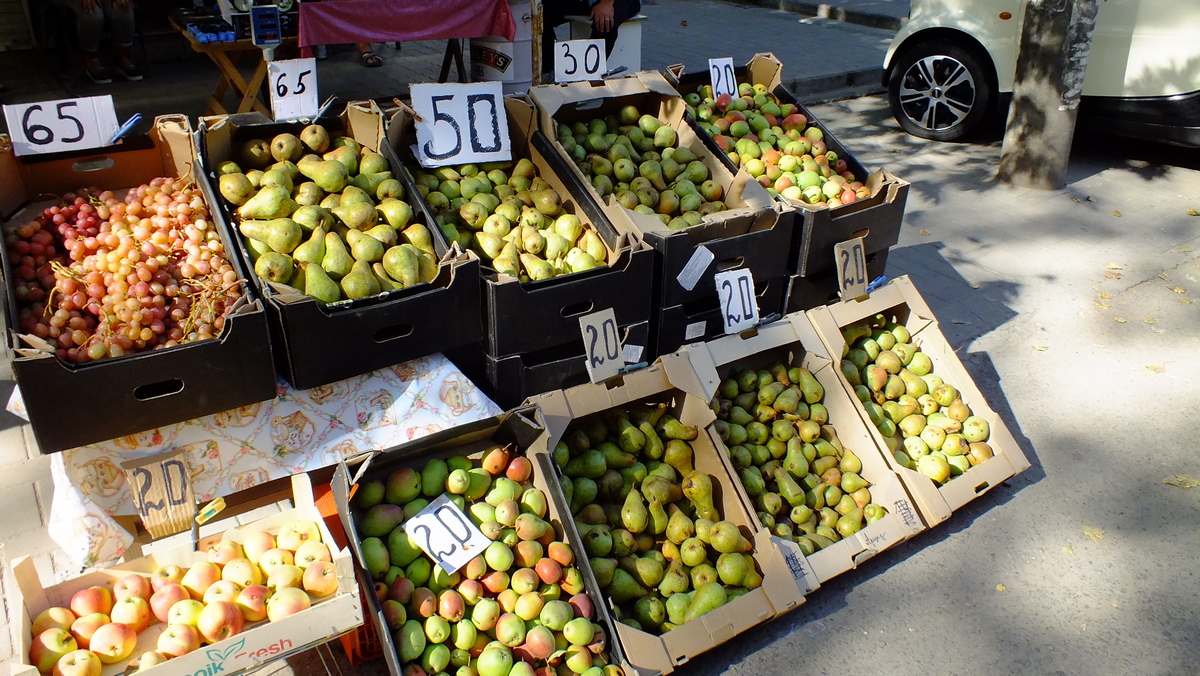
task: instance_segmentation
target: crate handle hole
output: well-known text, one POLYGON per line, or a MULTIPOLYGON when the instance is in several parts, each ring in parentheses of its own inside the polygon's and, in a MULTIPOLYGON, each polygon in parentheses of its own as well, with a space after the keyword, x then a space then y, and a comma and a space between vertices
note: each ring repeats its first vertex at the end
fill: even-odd
POLYGON ((98 157, 81 160, 72 165, 72 169, 77 173, 84 173, 104 170, 109 169, 115 166, 115 161, 112 157, 106 156, 98 157))
POLYGON ((717 271, 725 271, 739 268, 744 265, 745 261, 744 257, 740 256, 732 258, 720 262, 717 266, 717 271))
POLYGON ((405 337, 413 333, 414 327, 412 324, 397 324, 379 329, 374 335, 375 342, 380 343, 405 337))
POLYGON ((985 481, 981 483, 974 487, 974 491, 976 494, 980 494, 985 491, 990 487, 990 483, 985 481))
POLYGON ((582 315, 590 311, 594 308, 594 303, 591 301, 585 301, 583 302, 574 304, 563 307, 560 312, 562 317, 567 318, 582 315))
POLYGON ((146 401, 172 395, 177 393, 183 390, 184 384, 182 380, 176 378, 140 386, 134 389, 133 396, 140 401, 146 401))
POLYGON ((865 238, 869 235, 870 229, 868 228, 863 228, 851 234, 848 239, 861 238, 865 238))

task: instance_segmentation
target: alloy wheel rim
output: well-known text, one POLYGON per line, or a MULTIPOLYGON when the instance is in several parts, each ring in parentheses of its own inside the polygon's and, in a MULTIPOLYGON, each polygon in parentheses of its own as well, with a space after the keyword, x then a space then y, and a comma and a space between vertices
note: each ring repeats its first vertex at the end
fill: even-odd
POLYGON ((917 60, 904 73, 899 90, 899 103, 904 115, 915 125, 928 131, 943 131, 961 124, 972 110, 976 97, 976 84, 969 70, 961 61, 947 55, 932 55, 917 60))

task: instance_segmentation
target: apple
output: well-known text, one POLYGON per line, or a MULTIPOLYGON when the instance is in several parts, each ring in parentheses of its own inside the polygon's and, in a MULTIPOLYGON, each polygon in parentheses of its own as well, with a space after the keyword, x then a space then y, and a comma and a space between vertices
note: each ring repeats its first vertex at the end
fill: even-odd
POLYGON ((329 561, 313 561, 304 571, 302 579, 303 589, 315 598, 322 598, 330 595, 338 590, 338 580, 336 567, 329 561))
POLYGON ((148 602, 153 592, 149 577, 134 573, 121 578, 114 586, 113 593, 114 601, 119 601, 124 598, 130 596, 139 596, 148 602))
POLYGON ((99 628, 92 637, 89 649, 96 654, 100 661, 105 664, 113 664, 128 659, 132 654, 137 644, 137 633, 128 625, 116 622, 112 622, 99 628))
POLYGON ((69 631, 71 625, 77 617, 68 608, 60 607, 51 607, 41 612, 34 620, 32 624, 32 635, 36 636, 48 629, 53 628, 60 628, 69 631))
POLYGON ((256 564, 260 562, 261 556, 266 552, 277 547, 276 546, 275 536, 265 531, 255 531, 247 534, 243 546, 245 558, 256 564))
POLYGON ((311 601, 307 593, 302 589, 294 587, 278 589, 267 601, 267 608, 268 618, 273 622, 295 614, 307 609, 311 606, 311 601))
POLYGON ((100 627, 112 622, 108 615, 101 613, 94 613, 80 617, 71 624, 70 632, 79 648, 87 649, 94 634, 100 627))
POLYGON ((244 557, 243 549, 241 544, 232 540, 222 540, 209 548, 207 555, 207 560, 222 567, 231 560, 244 557))
POLYGON ((302 587, 303 581, 303 571, 299 566, 283 564, 275 567, 271 571, 266 581, 266 586, 274 592, 284 588, 298 588, 302 587))
POLYGON ((204 605, 201 601, 193 599, 185 599, 174 604, 168 612, 168 624, 186 624, 195 627, 197 623, 200 613, 203 609, 204 605))
POLYGON ((307 568, 312 562, 319 561, 332 562, 332 556, 326 544, 315 540, 308 540, 301 544, 299 548, 296 550, 294 558, 295 564, 303 568, 307 568))
POLYGON ((277 537, 277 547, 294 552, 305 542, 312 540, 321 541, 321 535, 318 525, 313 521, 298 519, 287 524, 282 527, 277 537))
POLYGON ((201 599, 208 587, 221 578, 221 570, 217 565, 209 561, 200 561, 190 567, 184 575, 180 583, 189 593, 193 599, 201 599))
POLYGON ((182 579, 184 575, 184 570, 179 566, 173 564, 157 568, 151 576, 151 583, 153 591, 157 591, 168 584, 179 583, 182 579))
POLYGON ((194 626, 187 624, 169 624, 159 637, 157 641, 157 651, 169 657, 178 657, 199 649, 201 642, 200 634, 194 626))
POLYGON ((202 602, 207 605, 218 601, 233 602, 242 588, 239 584, 230 580, 219 580, 212 585, 206 590, 202 602))
POLYGON ((239 557, 231 560, 225 564, 222 570, 222 579, 236 583, 241 587, 255 586, 262 583, 262 572, 258 565, 243 557, 239 557))
POLYGON ((256 622, 266 619, 267 615, 266 601, 271 592, 265 585, 252 585, 241 590, 235 600, 235 603, 240 609, 246 622, 256 622))
POLYGON ((157 651, 148 651, 143 653, 129 663, 127 673, 135 673, 142 670, 147 670, 154 666, 164 663, 170 658, 166 655, 157 651))
POLYGON ((102 665, 100 660, 94 652, 80 649, 66 654, 55 663, 52 672, 53 676, 99 676, 102 672, 102 665))
POLYGON ((150 607, 155 618, 161 622, 167 622, 169 609, 176 603, 190 598, 190 594, 179 583, 170 583, 154 593, 150 600, 150 607))
POLYGON ((262 554, 259 560, 259 564, 264 574, 269 575, 272 568, 278 565, 290 565, 294 564, 294 558, 293 553, 285 549, 278 548, 274 548, 262 554))
POLYGON ((197 626, 201 635, 207 643, 215 643, 240 633, 244 627, 244 618, 241 610, 236 604, 230 601, 218 601, 206 606, 201 613, 197 626))
POLYGON ((112 621, 128 625, 137 633, 141 633, 151 624, 152 614, 148 602, 140 596, 128 596, 115 603, 110 617, 112 621))
POLYGON ((42 673, 49 673, 57 661, 65 655, 78 649, 77 640, 67 631, 60 628, 52 628, 40 633, 33 638, 29 653, 30 663, 42 673))
POLYGON ((95 613, 109 614, 112 608, 113 600, 111 591, 104 587, 94 586, 74 592, 69 605, 72 612, 78 617, 95 613))

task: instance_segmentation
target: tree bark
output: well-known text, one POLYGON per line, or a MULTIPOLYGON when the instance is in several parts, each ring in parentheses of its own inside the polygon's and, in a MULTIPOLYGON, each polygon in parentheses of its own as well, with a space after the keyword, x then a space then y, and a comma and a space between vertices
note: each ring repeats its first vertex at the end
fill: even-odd
POLYGON ((998 179, 1011 184, 1044 189, 1058 189, 1064 186, 1070 150, 1098 7, 1098 0, 1027 0, 1015 76, 1013 96, 1007 120, 998 179))

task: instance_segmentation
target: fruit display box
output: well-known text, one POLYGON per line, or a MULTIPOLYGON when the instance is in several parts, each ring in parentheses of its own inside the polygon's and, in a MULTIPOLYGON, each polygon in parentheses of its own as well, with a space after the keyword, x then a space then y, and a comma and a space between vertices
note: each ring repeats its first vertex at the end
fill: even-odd
MULTIPOLYGON (((685 353, 708 397, 715 397, 722 382, 743 369, 761 370, 773 362, 799 365, 808 370, 824 390, 823 404, 828 412, 828 424, 836 429, 836 437, 845 449, 854 453, 861 463, 860 476, 868 482, 872 502, 888 510, 885 516, 835 543, 805 557, 794 543, 785 538, 775 538, 806 572, 806 578, 812 588, 856 567, 877 554, 927 529, 914 508, 900 476, 894 473, 879 452, 874 440, 855 409, 856 405, 839 385, 836 367, 804 313, 797 313, 759 328, 753 336, 733 335, 685 348, 685 353)), ((741 481, 734 480, 736 491, 758 528, 769 531, 762 522, 755 503, 741 481)), ((721 457, 731 478, 739 476, 726 446, 721 443, 721 457)))
MULTIPOLYGON (((533 163, 539 176, 561 197, 564 209, 578 217, 585 228, 598 233, 607 251, 606 266, 568 275, 557 275, 548 279, 522 282, 514 277, 496 272, 487 261, 481 262, 485 350, 495 362, 514 355, 534 352, 571 343, 579 334, 578 316, 612 307, 618 326, 625 326, 649 321, 651 313, 655 253, 635 235, 618 233, 593 198, 572 177, 560 175, 531 141, 536 125, 534 108, 524 100, 507 96, 505 104, 514 162, 525 157, 533 163)), ((410 148, 416 141, 410 116, 402 111, 392 118, 388 126, 389 139, 399 155, 415 166, 410 148)), ((429 223, 435 223, 433 212, 424 198, 417 197, 429 223)))
MULTIPOLYGON (((564 345, 534 353, 513 355, 499 358, 492 357, 482 345, 469 346, 446 352, 446 356, 494 402, 505 409, 517 406, 531 396, 588 382, 585 347, 581 338, 564 345)), ((623 354, 634 363, 651 360, 653 352, 649 343, 651 327, 649 321, 618 327, 623 354)))
MULTIPOLYGON (((567 543, 574 554, 574 567, 582 573, 584 566, 579 563, 583 549, 572 530, 564 527, 564 510, 551 500, 551 471, 545 456, 536 456, 525 451, 536 443, 543 431, 535 409, 526 407, 511 410, 499 416, 438 432, 413 442, 360 457, 350 466, 341 463, 336 470, 331 485, 339 514, 360 568, 366 568, 363 553, 363 511, 357 502, 366 484, 375 480, 387 482, 397 470, 413 469, 421 479, 423 467, 430 459, 462 455, 472 460, 473 465, 481 465, 487 451, 496 445, 514 448, 509 459, 524 458, 530 461, 528 479, 521 484, 542 492, 546 499, 545 521, 550 523, 555 540, 567 543)), ((411 673, 400 652, 407 647, 400 638, 401 631, 390 629, 378 594, 367 593, 368 612, 383 645, 383 655, 389 671, 394 676, 411 673)), ((619 646, 609 638, 607 646, 610 664, 623 664, 624 658, 619 646)), ((592 621, 599 623, 609 637, 613 636, 613 624, 597 610, 592 621)), ((593 609, 599 607, 597 589, 587 586, 582 592, 591 597, 593 609)), ((469 606, 462 621, 472 624, 471 612, 477 603, 469 606)), ((478 638, 483 639, 486 629, 478 630, 478 638)), ((372 578, 365 570, 361 570, 366 580, 372 578)), ((409 619, 421 619, 415 614, 408 614, 409 619)), ((417 557, 429 560, 423 553, 417 557)), ((489 598, 495 595, 485 591, 489 598)), ((481 649, 483 642, 476 642, 481 649)))
MULTIPOLYGON (((213 339, 79 364, 68 364, 55 357, 53 346, 37 337, 18 333, 18 306, 13 286, 16 263, 10 259, 6 248, 2 257, 7 303, 9 357, 41 453, 52 453, 267 400, 274 398, 276 385, 266 310, 252 288, 244 288, 244 296, 228 314, 222 331, 213 339), (104 393, 71 414, 70 424, 63 424, 63 396, 75 392, 104 393)), ((0 152, 0 213, 10 215, 1 222, 6 231, 36 216, 53 203, 43 201, 47 194, 62 195, 90 184, 119 193, 160 176, 191 177, 199 181, 205 200, 215 215, 218 201, 195 168, 194 143, 186 117, 159 116, 146 137, 135 137, 100 151, 16 158, 10 149, 0 152)), ((247 278, 246 269, 235 255, 227 260, 241 278, 247 278)), ((227 251, 232 244, 228 233, 219 233, 227 251)))
MULTIPOLYGON (((654 342, 658 355, 668 354, 687 344, 714 339, 724 335, 723 309, 710 300, 664 308, 660 311, 657 326, 657 332, 654 342)), ((789 279, 785 277, 764 282, 755 282, 759 317, 764 319, 772 315, 781 316, 787 295, 789 279)))
MULTIPOLYGON (((296 389, 308 389, 479 340, 484 333, 475 308, 479 307, 478 259, 472 254, 448 247, 439 230, 427 223, 439 262, 437 274, 433 281, 366 298, 324 305, 290 287, 252 278, 260 288, 270 314, 279 370, 296 389)), ((205 174, 214 187, 217 183, 216 168, 224 161, 234 160, 237 147, 246 140, 273 136, 282 132, 298 133, 304 125, 296 123, 276 123, 257 113, 201 118, 201 155, 205 174)), ((318 120, 332 132, 341 132, 385 156, 395 177, 404 185, 406 202, 415 194, 411 181, 385 139, 383 114, 373 102, 349 102, 338 117, 318 120)), ((236 241, 238 254, 252 267, 227 201, 220 199, 222 225, 236 241)), ((423 216, 414 214, 413 221, 422 222, 423 216)))
MULTIPOLYGON (((838 272, 835 268, 809 276, 794 275, 790 277, 785 302, 785 314, 808 310, 840 300, 838 272)), ((865 256, 866 268, 866 279, 870 282, 884 275, 888 256, 888 248, 865 256)))
POLYGON ((636 233, 659 252, 656 298, 663 308, 710 298, 716 304, 714 272, 747 267, 758 283, 786 276, 793 236, 790 220, 783 219, 767 192, 744 172, 733 174, 703 142, 687 122, 683 99, 657 71, 642 71, 630 77, 531 88, 529 94, 538 109, 540 138, 535 135, 535 145, 544 145, 543 154, 556 160, 559 172, 575 177, 602 207, 618 231, 636 233), (656 217, 626 209, 612 195, 602 198, 571 159, 559 138, 558 126, 614 114, 629 104, 642 113, 654 116, 676 131, 678 147, 689 149, 708 170, 711 179, 720 185, 728 209, 704 216, 701 224, 672 231, 656 217), (677 278, 686 270, 695 283, 687 286, 677 278), (698 251, 702 246, 710 256, 698 251))
MULTIPOLYGON (((745 66, 734 69, 737 82, 764 85, 783 103, 795 105, 811 124, 820 129, 827 147, 846 161, 848 170, 869 189, 869 196, 832 208, 781 198, 795 213, 793 254, 789 262, 789 272, 794 275, 809 276, 834 268, 833 246, 838 243, 856 237, 863 237, 866 254, 885 250, 897 243, 909 189, 909 183, 884 170, 868 172, 863 166, 797 98, 781 84, 783 65, 772 53, 762 53, 754 56, 745 66)), ((676 87, 681 94, 694 93, 709 82, 711 76, 705 71, 681 76, 676 87)), ((700 129, 697 122, 688 117, 706 146, 732 170, 737 171, 734 163, 720 148, 712 137, 700 129)))
MULTIPOLYGON (((817 333, 831 355, 843 355, 848 346, 841 332, 842 328, 880 313, 892 317, 911 334, 911 340, 932 362, 932 372, 957 388, 963 402, 989 425, 992 456, 939 486, 926 476, 899 464, 884 437, 872 423, 861 402, 855 407, 892 469, 902 476, 927 525, 931 527, 947 519, 952 513, 1007 479, 1026 469, 1031 465, 1003 421, 989 406, 941 331, 932 311, 906 275, 891 281, 862 300, 850 300, 810 310, 807 314, 817 333)), ((838 380, 855 402, 859 401, 846 377, 839 372, 838 380)))
MULTIPOLYGON (((754 534, 754 518, 739 498, 723 462, 711 425, 715 420, 687 358, 679 354, 662 357, 653 365, 624 375, 619 382, 582 385, 532 398, 529 403, 538 406, 547 429, 533 449, 539 454, 552 454, 573 421, 647 399, 668 404, 667 412, 684 425, 695 427, 699 432, 692 442, 694 469, 711 477, 713 502, 722 519, 733 523, 753 545, 752 557, 761 577, 762 585, 658 636, 622 623, 616 623, 617 637, 628 662, 642 674, 667 674, 701 654, 731 640, 754 627, 802 604, 806 587, 801 570, 791 568, 774 540, 762 530, 754 534)), ((560 482, 556 475, 553 493, 564 507, 568 504, 560 482)), ((617 610, 611 598, 605 597, 604 611, 614 616, 617 610)), ((599 588, 595 571, 588 565, 589 583, 599 588)), ((579 541, 577 524, 572 520, 573 540, 579 541)))
MULTIPOLYGON (((118 580, 132 573, 149 577, 161 568, 171 565, 186 567, 208 560, 205 550, 223 540, 245 541, 250 534, 261 531, 276 532, 299 519, 316 523, 323 542, 328 543, 337 575, 337 591, 312 603, 311 607, 273 621, 248 622, 242 632, 137 672, 152 674, 238 674, 323 643, 362 624, 363 618, 358 586, 349 548, 337 549, 312 498, 312 485, 304 473, 292 476, 291 489, 292 507, 240 526, 232 519, 222 520, 232 522, 224 534, 199 540, 195 547, 189 542, 158 550, 151 554, 44 588, 31 558, 22 557, 13 562, 12 570, 17 586, 10 600, 12 607, 19 609, 20 654, 24 660, 30 653, 32 620, 49 607, 67 607, 75 592, 95 586, 106 587, 111 591, 118 580)), ((156 622, 140 633, 132 657, 154 650, 167 624, 156 622)), ((103 666, 102 676, 110 676, 125 673, 128 659, 103 666)), ((13 668, 13 676, 37 676, 38 670, 26 662, 13 668)))

